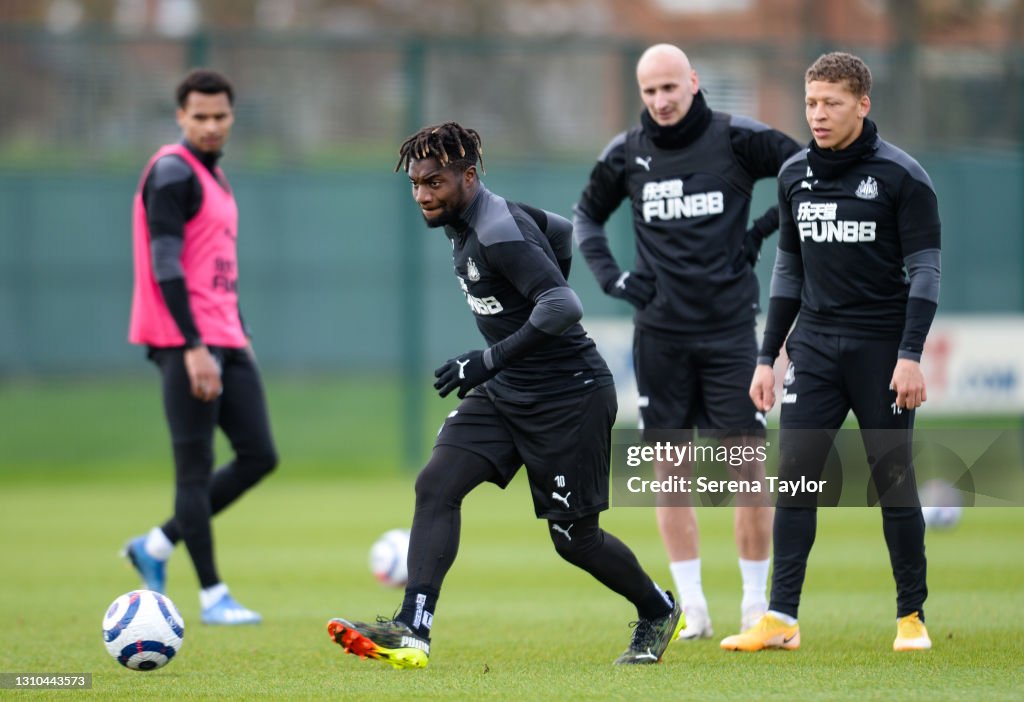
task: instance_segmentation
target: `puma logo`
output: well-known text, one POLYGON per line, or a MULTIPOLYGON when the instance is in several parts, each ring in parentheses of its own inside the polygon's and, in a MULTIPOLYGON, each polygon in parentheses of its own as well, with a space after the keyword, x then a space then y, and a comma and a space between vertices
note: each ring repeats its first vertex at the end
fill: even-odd
POLYGON ((652 159, 652 155, 644 158, 637 156, 635 159, 635 163, 643 167, 646 171, 650 172, 650 162, 652 159))
POLYGON ((456 363, 457 363, 459 367, 459 371, 458 375, 459 379, 465 379, 465 367, 470 363, 470 359, 463 361, 456 359, 456 363))
POLYGON ((402 636, 400 646, 402 648, 415 648, 423 651, 429 654, 429 644, 426 642, 414 637, 406 636, 402 636))
POLYGON ((556 499, 564 504, 566 509, 570 509, 570 505, 568 499, 571 494, 571 491, 566 493, 564 497, 560 495, 556 492, 552 492, 552 499, 556 499))
POLYGON ((571 528, 575 525, 572 522, 568 527, 564 528, 557 524, 552 524, 551 526, 552 530, 556 531, 564 535, 568 541, 572 541, 570 533, 571 528))

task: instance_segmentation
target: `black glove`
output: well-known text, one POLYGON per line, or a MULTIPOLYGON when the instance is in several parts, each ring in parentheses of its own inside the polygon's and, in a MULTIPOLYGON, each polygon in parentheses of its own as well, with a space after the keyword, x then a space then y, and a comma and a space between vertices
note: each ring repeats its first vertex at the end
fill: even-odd
POLYGON ((440 397, 444 398, 454 390, 458 389, 457 396, 462 400, 470 390, 493 377, 499 369, 488 369, 484 362, 482 350, 473 350, 446 361, 444 365, 435 370, 434 374, 437 379, 433 387, 438 390, 440 397))
POLYGON ((622 273, 615 282, 604 291, 611 296, 627 301, 639 310, 644 309, 649 302, 654 298, 656 290, 653 276, 648 273, 627 271, 622 273))
POLYGON ((743 259, 752 267, 756 265, 760 258, 760 253, 765 236, 755 225, 746 231, 743 243, 743 259))

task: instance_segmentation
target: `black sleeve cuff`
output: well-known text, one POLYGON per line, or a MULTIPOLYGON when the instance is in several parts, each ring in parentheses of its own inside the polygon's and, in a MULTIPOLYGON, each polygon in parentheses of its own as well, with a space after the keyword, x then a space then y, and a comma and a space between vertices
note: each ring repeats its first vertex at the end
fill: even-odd
POLYGON ((159 284, 165 304, 185 340, 185 348, 194 348, 203 344, 201 337, 196 326, 190 308, 184 278, 176 278, 171 280, 161 281, 159 284))
POLYGON ((905 324, 899 348, 899 357, 914 360, 920 360, 926 338, 937 310, 937 304, 928 300, 916 297, 910 297, 907 303, 905 324), (912 357, 916 354, 917 358, 912 357))
POLYGON ((777 357, 788 332, 797 316, 801 305, 800 299, 787 297, 770 297, 762 345, 758 358, 758 363, 771 365, 777 357))

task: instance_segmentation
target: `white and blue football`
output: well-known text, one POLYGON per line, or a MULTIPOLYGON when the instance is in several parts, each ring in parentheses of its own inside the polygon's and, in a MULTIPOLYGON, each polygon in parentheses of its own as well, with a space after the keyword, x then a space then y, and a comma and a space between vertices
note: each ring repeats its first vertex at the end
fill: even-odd
POLYGON ((933 530, 950 530, 958 524, 962 516, 963 510, 961 493, 949 482, 939 479, 930 479, 922 485, 919 492, 924 520, 927 527, 933 530))
POLYGON ((183 619, 171 600, 164 595, 150 590, 136 590, 119 596, 107 609, 103 619, 103 637, 106 648, 110 655, 122 665, 133 670, 146 671, 155 670, 164 666, 179 652, 182 645, 185 625, 183 619))
POLYGON ((408 579, 407 562, 409 543, 409 531, 405 529, 392 529, 380 536, 371 548, 369 555, 369 564, 371 572, 377 580, 386 585, 393 587, 401 587, 405 585, 408 579))

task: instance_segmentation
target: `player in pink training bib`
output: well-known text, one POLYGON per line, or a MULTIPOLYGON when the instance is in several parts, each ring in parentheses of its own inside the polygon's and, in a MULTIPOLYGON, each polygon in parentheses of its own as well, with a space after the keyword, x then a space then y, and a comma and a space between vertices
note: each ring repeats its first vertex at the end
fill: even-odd
POLYGON ((134 282, 129 341, 148 348, 148 357, 159 368, 165 412, 171 434, 175 469, 175 513, 165 523, 129 541, 125 551, 148 589, 165 592, 166 564, 177 542, 184 541, 199 579, 203 623, 229 625, 259 623, 260 615, 235 601, 217 571, 210 519, 268 474, 277 463, 262 384, 238 305, 238 214, 233 192, 218 164, 233 123, 233 88, 227 79, 212 70, 191 71, 177 88, 177 121, 183 132, 181 142, 160 147, 145 167, 133 203, 134 282), (230 462, 213 471, 214 429, 222 427, 236 454, 230 462))

